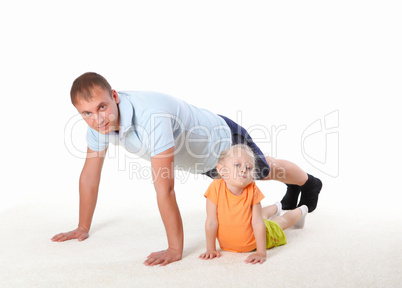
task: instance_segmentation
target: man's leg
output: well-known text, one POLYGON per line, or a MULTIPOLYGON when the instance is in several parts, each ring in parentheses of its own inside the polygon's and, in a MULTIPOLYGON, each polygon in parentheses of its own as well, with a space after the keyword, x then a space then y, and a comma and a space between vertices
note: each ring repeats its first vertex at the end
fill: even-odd
POLYGON ((301 186, 307 182, 308 178, 307 173, 303 171, 300 167, 293 163, 287 160, 275 159, 268 156, 264 156, 267 162, 271 169, 269 175, 262 180, 276 180, 286 184, 292 184, 296 185, 301 186))
POLYGON ((308 207, 309 212, 315 211, 318 201, 318 197, 322 187, 322 183, 319 179, 312 176, 303 171, 300 167, 290 161, 277 159, 268 156, 264 156, 271 169, 269 175, 262 180, 276 180, 288 185, 287 191, 281 202, 282 204, 282 209, 287 210, 295 209, 298 206, 305 205, 308 207), (297 206, 297 203, 300 192, 302 193, 300 201, 297 206))

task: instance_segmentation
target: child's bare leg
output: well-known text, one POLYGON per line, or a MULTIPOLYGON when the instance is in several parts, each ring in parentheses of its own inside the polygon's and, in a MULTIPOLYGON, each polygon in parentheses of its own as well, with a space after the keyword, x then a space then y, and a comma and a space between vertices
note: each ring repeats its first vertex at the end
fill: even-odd
POLYGON ((308 210, 307 206, 303 205, 303 206, 297 208, 293 210, 291 210, 287 212, 281 216, 276 216, 271 220, 277 222, 280 227, 284 230, 289 228, 295 225, 295 224, 299 224, 294 228, 303 228, 304 224, 304 217, 308 214, 308 210), (298 221, 301 220, 302 224, 298 221))
POLYGON ((280 215, 282 209, 281 206, 282 206, 280 202, 276 202, 276 203, 262 208, 262 215, 264 219, 269 219, 273 217, 273 216, 277 216, 280 215))

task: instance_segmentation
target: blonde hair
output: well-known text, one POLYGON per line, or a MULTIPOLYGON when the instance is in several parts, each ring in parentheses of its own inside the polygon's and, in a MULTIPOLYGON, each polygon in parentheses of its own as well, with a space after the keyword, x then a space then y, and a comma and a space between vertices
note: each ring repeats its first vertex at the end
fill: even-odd
POLYGON ((220 155, 219 160, 218 158, 218 163, 222 164, 227 157, 229 157, 232 152, 236 150, 238 151, 243 150, 252 158, 252 163, 254 168, 256 160, 255 155, 251 148, 245 144, 236 144, 223 151, 220 155))

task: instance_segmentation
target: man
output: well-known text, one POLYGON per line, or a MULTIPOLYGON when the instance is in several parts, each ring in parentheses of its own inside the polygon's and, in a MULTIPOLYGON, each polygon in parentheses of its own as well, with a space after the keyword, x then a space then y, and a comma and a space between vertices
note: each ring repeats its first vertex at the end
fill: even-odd
POLYGON ((88 72, 75 79, 71 89, 71 99, 73 104, 89 126, 87 134, 87 157, 79 181, 80 204, 78 229, 55 235, 51 240, 58 242, 74 239, 81 241, 88 238, 96 203, 102 167, 109 143, 122 146, 129 151, 151 162, 153 181, 157 196, 158 207, 166 230, 168 241, 168 248, 162 251, 151 253, 143 264, 148 265, 166 265, 181 259, 183 250, 183 227, 180 212, 176 201, 174 187, 174 169, 184 169, 193 173, 204 173, 212 178, 216 177, 216 167, 220 153, 235 144, 244 143, 251 147, 256 155, 256 180, 277 180, 288 184, 288 190, 282 202, 283 209, 294 209, 297 205, 299 193, 302 192, 299 206, 307 205, 311 213, 316 207, 321 187, 321 180, 307 174, 296 165, 284 160, 276 160, 264 155, 248 134, 246 130, 229 119, 206 110, 198 108, 170 96, 153 92, 115 92, 105 78, 96 73, 88 72))

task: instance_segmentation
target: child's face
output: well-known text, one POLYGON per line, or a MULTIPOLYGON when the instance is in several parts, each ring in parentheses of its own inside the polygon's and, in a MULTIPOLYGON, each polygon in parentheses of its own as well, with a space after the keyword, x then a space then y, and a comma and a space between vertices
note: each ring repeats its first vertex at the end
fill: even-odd
POLYGON ((235 151, 232 151, 229 156, 224 159, 222 163, 217 166, 218 171, 222 178, 226 183, 229 189, 233 192, 231 188, 239 189, 243 189, 249 185, 253 180, 253 171, 254 167, 253 165, 254 159, 243 149, 235 149, 235 151))
POLYGON ((118 106, 119 100, 117 92, 113 89, 111 98, 109 91, 95 87, 92 92, 93 98, 89 101, 79 100, 74 105, 83 118, 90 127, 98 132, 103 134, 107 134, 113 131, 119 131, 119 121, 118 106))

